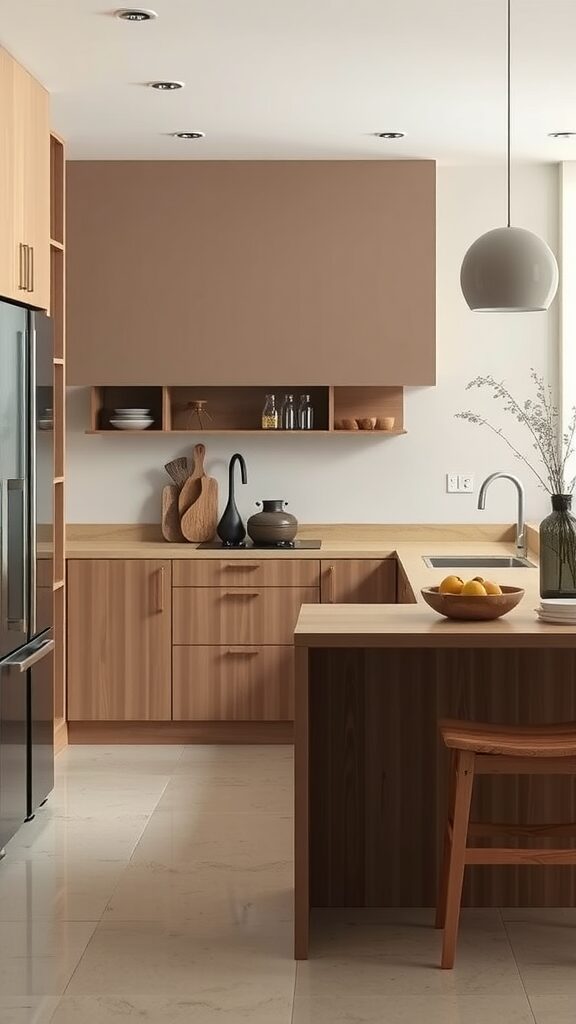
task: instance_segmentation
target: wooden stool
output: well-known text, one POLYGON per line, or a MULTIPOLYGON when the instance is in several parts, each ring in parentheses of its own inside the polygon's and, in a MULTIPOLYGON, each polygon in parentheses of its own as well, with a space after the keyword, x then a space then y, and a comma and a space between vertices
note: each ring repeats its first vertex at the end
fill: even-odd
POLYGON ((444 928, 441 967, 450 970, 454 964, 465 865, 576 865, 576 849, 471 847, 467 845, 468 836, 489 837, 500 835, 535 837, 545 836, 566 838, 576 836, 576 824, 528 825, 471 822, 469 818, 474 775, 499 774, 565 775, 576 774, 576 723, 524 727, 502 726, 455 720, 440 721, 440 731, 444 743, 451 753, 449 801, 436 920, 436 928, 444 928))

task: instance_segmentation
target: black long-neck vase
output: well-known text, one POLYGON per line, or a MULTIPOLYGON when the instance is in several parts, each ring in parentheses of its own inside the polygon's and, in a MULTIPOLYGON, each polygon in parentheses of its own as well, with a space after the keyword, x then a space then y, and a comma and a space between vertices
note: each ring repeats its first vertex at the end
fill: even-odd
POLYGON ((229 491, 227 504, 224 512, 218 524, 217 534, 225 546, 241 546, 245 540, 246 530, 235 502, 234 479, 234 469, 237 462, 240 466, 242 483, 247 484, 247 474, 245 460, 241 454, 236 453, 230 458, 229 469, 229 491))

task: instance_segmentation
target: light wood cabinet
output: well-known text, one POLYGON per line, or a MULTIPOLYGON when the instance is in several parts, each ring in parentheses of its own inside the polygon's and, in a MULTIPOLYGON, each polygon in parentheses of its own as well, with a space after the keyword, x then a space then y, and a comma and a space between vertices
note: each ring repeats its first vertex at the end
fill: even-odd
POLYGON ((50 147, 49 96, 45 89, 4 50, 0 49, 0 296, 48 310, 50 303, 50 147))
POLYGON ((271 587, 267 588, 245 587, 195 587, 191 588, 174 588, 173 593, 173 644, 178 645, 196 644, 201 645, 241 644, 248 645, 284 645, 292 643, 294 629, 301 605, 305 603, 318 603, 318 591, 317 587, 271 587))
POLYGON ((321 560, 321 603, 396 603, 396 581, 397 563, 394 557, 382 559, 345 559, 321 560))
POLYGON ((68 718, 73 721, 161 721, 171 719, 171 562, 162 560, 71 560, 68 564, 68 718))
POLYGON ((294 715, 293 646, 176 646, 173 652, 173 719, 181 721, 291 721, 294 715))
POLYGON ((197 586, 234 587, 252 586, 261 587, 318 587, 320 579, 319 561, 315 559, 261 559, 241 556, 241 558, 189 560, 176 560, 173 565, 173 587, 197 586))

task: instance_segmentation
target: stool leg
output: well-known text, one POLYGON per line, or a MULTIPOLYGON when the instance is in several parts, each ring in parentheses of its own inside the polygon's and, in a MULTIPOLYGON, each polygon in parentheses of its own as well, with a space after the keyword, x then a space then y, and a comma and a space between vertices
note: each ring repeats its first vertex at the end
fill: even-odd
POLYGON ((440 872, 439 888, 435 922, 435 927, 442 930, 445 924, 448 875, 452 847, 450 826, 454 817, 454 807, 456 788, 456 751, 451 750, 448 778, 448 802, 446 823, 444 833, 442 858, 440 872))
POLYGON ((456 762, 456 783, 452 837, 446 888, 446 907, 441 966, 444 969, 451 969, 454 963, 460 911, 465 862, 469 818, 474 775, 475 753, 459 750, 456 762))

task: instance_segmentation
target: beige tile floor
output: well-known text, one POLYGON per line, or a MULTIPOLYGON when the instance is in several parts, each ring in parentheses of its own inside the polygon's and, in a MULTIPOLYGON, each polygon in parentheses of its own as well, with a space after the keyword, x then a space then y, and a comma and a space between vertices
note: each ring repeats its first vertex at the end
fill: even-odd
POLYGON ((71 747, 57 759, 57 786, 46 807, 9 843, 5 860, 0 863, 0 1024, 241 1024, 494 1024, 576 1024, 576 910, 465 911, 455 972, 437 970, 439 942, 430 910, 326 912, 314 918, 311 960, 296 967, 292 959, 292 752, 288 747, 152 747, 71 747))

